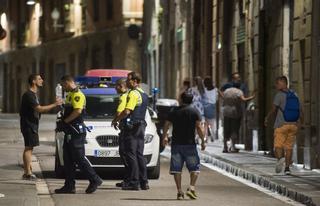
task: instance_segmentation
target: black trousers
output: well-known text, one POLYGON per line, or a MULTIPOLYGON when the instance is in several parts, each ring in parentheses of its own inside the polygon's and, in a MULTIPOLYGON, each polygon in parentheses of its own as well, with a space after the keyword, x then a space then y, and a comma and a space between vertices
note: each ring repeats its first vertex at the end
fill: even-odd
POLYGON ((128 165, 129 177, 129 183, 132 185, 138 186, 140 184, 144 184, 148 183, 147 172, 146 161, 143 155, 144 147, 144 140, 146 124, 140 124, 137 126, 132 130, 126 131, 124 132, 125 150, 125 158, 128 165))
POLYGON ((125 139, 124 132, 120 132, 119 135, 119 154, 122 162, 124 166, 124 174, 123 181, 127 183, 131 180, 129 178, 130 174, 128 165, 126 158, 125 145, 125 139))
POLYGON ((224 125, 223 123, 224 129, 224 147, 227 148, 227 142, 230 138, 232 141, 233 145, 239 143, 239 135, 241 124, 241 117, 239 118, 234 118, 224 117, 224 125))
POLYGON ((64 162, 65 176, 66 174, 65 181, 65 186, 67 187, 71 187, 71 188, 75 187, 75 181, 76 163, 81 171, 90 182, 91 183, 96 181, 100 178, 99 177, 94 170, 90 165, 88 161, 85 157, 85 150, 84 145, 85 141, 86 133, 83 134, 70 136, 72 137, 69 141, 66 134, 63 147, 63 156, 64 162))

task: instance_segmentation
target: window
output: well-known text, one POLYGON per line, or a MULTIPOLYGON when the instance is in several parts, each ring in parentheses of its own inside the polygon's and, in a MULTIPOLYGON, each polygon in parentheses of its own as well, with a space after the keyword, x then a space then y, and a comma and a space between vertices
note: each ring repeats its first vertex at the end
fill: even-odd
POLYGON ((99 8, 100 1, 98 0, 94 0, 92 1, 93 3, 93 18, 94 22, 98 22, 100 17, 99 8))
POLYGON ((100 66, 100 53, 101 51, 99 47, 98 46, 94 46, 92 49, 91 54, 91 64, 92 68, 99 68, 100 66))
POLYGON ((37 70, 37 64, 35 58, 32 63, 32 72, 33 74, 38 73, 37 70))
POLYGON ((56 85, 56 84, 60 82, 61 76, 62 78, 65 74, 66 76, 66 64, 64 63, 58 63, 60 64, 55 64, 54 68, 55 68, 54 72, 55 70, 54 83, 53 81, 54 85, 54 89, 56 85))
POLYGON ((73 75, 77 74, 76 73, 75 62, 75 53, 74 55, 73 53, 69 55, 69 72, 73 75))
POLYGON ((112 45, 111 41, 107 41, 105 44, 105 67, 108 68, 112 68, 113 61, 112 60, 113 56, 112 55, 112 45))
POLYGON ((113 13, 114 11, 113 12, 114 3, 113 5, 113 0, 106 0, 106 19, 108 20, 112 20, 113 18, 113 13))

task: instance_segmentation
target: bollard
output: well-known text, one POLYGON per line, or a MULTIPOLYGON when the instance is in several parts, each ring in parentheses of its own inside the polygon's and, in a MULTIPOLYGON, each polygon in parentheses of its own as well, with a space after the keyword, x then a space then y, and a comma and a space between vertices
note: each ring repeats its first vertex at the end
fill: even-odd
POLYGON ((258 139, 258 130, 252 130, 252 151, 254 152, 258 152, 259 148, 258 139))

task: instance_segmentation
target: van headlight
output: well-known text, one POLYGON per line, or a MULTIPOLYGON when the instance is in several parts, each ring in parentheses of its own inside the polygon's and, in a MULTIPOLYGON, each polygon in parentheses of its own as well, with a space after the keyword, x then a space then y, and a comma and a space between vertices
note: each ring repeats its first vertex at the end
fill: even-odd
POLYGON ((154 136, 151 134, 146 134, 144 138, 145 142, 145 144, 149 144, 148 143, 152 142, 154 136))

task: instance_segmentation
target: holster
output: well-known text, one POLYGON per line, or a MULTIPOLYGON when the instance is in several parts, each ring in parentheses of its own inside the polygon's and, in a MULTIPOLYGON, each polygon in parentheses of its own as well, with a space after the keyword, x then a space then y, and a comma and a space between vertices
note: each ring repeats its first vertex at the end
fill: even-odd
POLYGON ((86 133, 86 126, 82 123, 76 123, 72 124, 68 124, 68 127, 67 127, 65 132, 66 134, 77 135, 86 133))
POLYGON ((142 124, 145 124, 145 121, 126 121, 121 124, 120 125, 120 129, 124 131, 125 132, 133 132, 137 130, 142 124))

